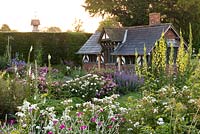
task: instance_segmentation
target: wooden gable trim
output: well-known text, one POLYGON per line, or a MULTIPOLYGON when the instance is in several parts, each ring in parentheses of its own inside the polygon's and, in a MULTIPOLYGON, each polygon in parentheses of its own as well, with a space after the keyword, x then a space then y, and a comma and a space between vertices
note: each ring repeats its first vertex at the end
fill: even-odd
MULTIPOLYGON (((164 33, 165 34, 171 29, 173 33, 174 31, 175 34, 178 38, 180 41, 180 36, 178 32, 176 31, 175 27, 171 24, 166 30, 164 33)), ((188 46, 185 40, 183 39, 185 47, 189 47, 188 46)))

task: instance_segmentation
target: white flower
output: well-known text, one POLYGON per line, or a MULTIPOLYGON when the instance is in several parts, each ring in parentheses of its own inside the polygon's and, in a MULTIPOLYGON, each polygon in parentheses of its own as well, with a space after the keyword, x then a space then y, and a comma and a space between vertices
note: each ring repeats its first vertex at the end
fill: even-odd
POLYGON ((190 103, 195 103, 195 100, 193 99, 191 99, 187 102, 190 103))
POLYGON ((126 129, 129 131, 130 131, 134 130, 131 128, 126 129))
POLYGON ((119 109, 122 113, 126 113, 128 110, 126 108, 122 107, 119 108, 119 109))
POLYGON ((52 130, 53 128, 53 127, 49 125, 45 127, 42 127, 46 130, 52 130))
POLYGON ((17 112, 16 115, 20 117, 24 117, 25 115, 25 114, 21 112, 17 112))
POLYGON ((38 109, 37 104, 32 104, 29 109, 31 110, 35 110, 38 109))
POLYGON ((98 101, 98 98, 93 98, 93 101, 96 102, 98 101))
POLYGON ((154 99, 153 96, 151 102, 153 103, 157 101, 155 97, 154 99))
POLYGON ((159 118, 157 122, 158 125, 163 125, 164 123, 163 118, 159 118))
POLYGON ((76 106, 77 108, 81 106, 81 104, 76 104, 76 106))
POLYGON ((47 107, 46 110, 50 112, 54 111, 54 107, 47 107))
POLYGON ((22 126, 24 129, 27 125, 28 124, 23 124, 22 126))
POLYGON ((36 129, 41 129, 41 127, 40 126, 36 126, 36 129))
POLYGON ((162 105, 167 105, 168 103, 167 102, 163 102, 162 105))
POLYGON ((135 127, 137 127, 139 124, 139 122, 137 122, 132 125, 135 127))
POLYGON ((158 109, 156 107, 154 110, 153 108, 153 113, 158 113, 158 109))
POLYGON ((48 54, 48 60, 51 60, 51 56, 52 55, 48 54))

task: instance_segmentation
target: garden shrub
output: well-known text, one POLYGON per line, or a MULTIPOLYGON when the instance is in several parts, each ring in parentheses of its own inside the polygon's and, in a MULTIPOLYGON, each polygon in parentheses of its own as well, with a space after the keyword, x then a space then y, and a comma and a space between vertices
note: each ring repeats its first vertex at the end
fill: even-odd
POLYGON ((15 79, 9 79, 9 77, 6 81, 4 78, 0 77, 0 114, 4 115, 7 114, 14 114, 17 110, 17 106, 22 104, 23 100, 29 95, 30 95, 26 88, 24 83, 15 79))
POLYGON ((148 91, 145 91, 143 99, 137 100, 137 103, 132 103, 136 100, 129 100, 129 103, 127 103, 127 107, 129 107, 129 112, 126 117, 129 121, 123 128, 127 128, 127 133, 138 133, 145 134, 149 132, 156 133, 168 134, 185 133, 194 134, 200 131, 200 122, 199 117, 200 101, 198 97, 197 99, 189 88, 185 86, 181 89, 177 89, 170 86, 166 86, 153 93, 148 91))
POLYGON ((9 63, 8 63, 6 58, 4 56, 0 56, 0 70, 3 70, 7 68, 9 63))
POLYGON ((89 100, 94 97, 98 97, 100 98, 114 93, 114 89, 116 85, 115 84, 111 79, 103 77, 97 76, 99 75, 91 74, 87 74, 87 75, 73 79, 74 80, 66 81, 66 82, 63 86, 62 92, 68 92, 70 93, 70 97, 74 96, 79 97, 85 100, 89 100))

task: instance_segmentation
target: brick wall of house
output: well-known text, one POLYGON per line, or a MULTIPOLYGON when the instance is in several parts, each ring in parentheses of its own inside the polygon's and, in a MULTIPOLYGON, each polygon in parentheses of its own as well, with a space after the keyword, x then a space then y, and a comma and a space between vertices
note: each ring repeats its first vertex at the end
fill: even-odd
MULTIPOLYGON (((98 69, 98 67, 97 63, 83 63, 83 69, 87 71, 92 71, 98 69)), ((101 64, 101 69, 110 70, 117 71, 118 69, 118 68, 117 64, 112 64, 114 63, 110 64, 101 64)), ((126 65, 122 65, 121 68, 122 66, 121 70, 128 71, 134 71, 134 64, 130 64, 126 65)))
POLYGON ((176 35, 171 29, 167 31, 165 35, 165 38, 170 39, 176 39, 176 35))

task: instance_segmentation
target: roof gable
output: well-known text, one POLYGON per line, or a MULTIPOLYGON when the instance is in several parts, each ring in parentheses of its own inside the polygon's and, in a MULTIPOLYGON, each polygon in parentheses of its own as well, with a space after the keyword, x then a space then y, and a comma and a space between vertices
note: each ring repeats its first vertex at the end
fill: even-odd
POLYGON ((100 37, 99 42, 103 41, 108 40, 115 42, 121 42, 122 41, 124 36, 125 30, 124 28, 104 28, 100 37), (108 35, 106 36, 110 38, 106 38, 105 39, 105 35, 108 35))
POLYGON ((86 42, 79 50, 77 53, 78 54, 100 54, 102 49, 100 43, 99 45, 98 40, 99 40, 101 33, 97 31, 92 35, 90 37, 86 42))

